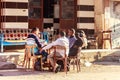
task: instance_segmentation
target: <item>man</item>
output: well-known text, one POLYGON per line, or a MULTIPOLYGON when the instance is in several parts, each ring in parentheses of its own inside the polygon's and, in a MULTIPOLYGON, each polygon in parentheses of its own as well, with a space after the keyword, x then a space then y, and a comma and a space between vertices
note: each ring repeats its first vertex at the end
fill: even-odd
MULTIPOLYGON (((64 31, 60 31, 58 36, 59 36, 57 40, 49 44, 43 48, 41 49, 44 50, 51 48, 51 47, 56 45, 65 46, 66 48, 66 53, 68 56, 69 50, 69 40, 65 37, 66 35, 64 31)), ((60 65, 59 66, 56 62, 55 69, 54 67, 54 63, 53 59, 54 55, 54 51, 52 54, 51 52, 48 56, 49 61, 50 60, 51 65, 54 69, 53 68, 54 72, 57 73, 60 69, 61 68, 60 65)), ((56 56, 59 57, 64 57, 63 51, 61 50, 57 50, 56 52, 56 56)))
POLYGON ((72 47, 70 49, 69 53, 69 57, 73 56, 77 56, 77 55, 81 50, 83 44, 83 40, 81 36, 80 38, 80 33, 76 33, 76 39, 77 39, 74 43, 72 47))
POLYGON ((71 29, 68 29, 68 33, 69 45, 70 51, 69 50, 69 55, 67 56, 73 55, 71 54, 75 54, 70 52, 75 42, 77 39, 75 35, 75 31, 72 27, 71 29))
POLYGON ((68 34, 69 44, 69 48, 71 48, 77 39, 76 39, 75 35, 75 31, 72 27, 71 29, 68 29, 68 34))
POLYGON ((39 28, 35 27, 36 28, 33 28, 31 32, 28 36, 26 42, 27 40, 26 44, 29 45, 36 45, 36 49, 35 47, 34 52, 36 55, 37 53, 40 47, 41 49, 42 45, 40 42, 39 35, 39 28))
POLYGON ((82 49, 87 49, 88 44, 85 32, 82 30, 80 32, 80 37, 82 37, 83 41, 82 49))
POLYGON ((43 60, 44 62, 47 58, 47 53, 44 51, 43 50, 40 54, 39 50, 44 46, 44 43, 39 41, 41 41, 39 38, 39 32, 40 34, 39 28, 35 27, 36 28, 33 28, 31 32, 28 36, 26 42, 27 45, 36 45, 36 47, 34 49, 34 54, 37 55, 42 55, 43 56, 43 60))

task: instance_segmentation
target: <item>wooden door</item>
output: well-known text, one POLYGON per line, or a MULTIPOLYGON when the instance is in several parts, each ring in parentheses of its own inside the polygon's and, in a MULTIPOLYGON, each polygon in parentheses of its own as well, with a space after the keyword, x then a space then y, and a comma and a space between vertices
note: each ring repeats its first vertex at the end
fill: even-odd
POLYGON ((43 30, 43 0, 29 0, 29 28, 38 27, 39 27, 40 30, 43 30))
POLYGON ((76 10, 77 0, 60 0, 60 29, 62 29, 63 31, 63 29, 67 30, 69 28, 77 28, 76 23, 77 25, 76 19, 77 15, 76 14, 76 10))
POLYGON ((2 22, 1 17, 1 0, 0 1, 0 30, 1 28, 1 20, 2 22))

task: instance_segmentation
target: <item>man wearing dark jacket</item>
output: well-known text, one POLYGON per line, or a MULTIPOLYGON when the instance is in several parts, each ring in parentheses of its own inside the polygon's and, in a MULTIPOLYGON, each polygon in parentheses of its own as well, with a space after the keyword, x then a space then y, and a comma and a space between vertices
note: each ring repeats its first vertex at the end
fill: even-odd
POLYGON ((45 42, 39 42, 41 41, 39 37, 39 32, 40 34, 39 28, 35 27, 35 29, 34 27, 29 35, 28 35, 26 43, 28 45, 36 45, 36 47, 34 49, 34 54, 37 55, 42 55, 44 60, 46 60, 47 59, 47 55, 49 55, 44 51, 43 50, 40 54, 40 49, 43 47, 45 42))
POLYGON ((69 44, 69 48, 71 48, 77 39, 76 40, 75 31, 72 27, 71 29, 68 29, 68 34, 69 44))
POLYGON ((70 49, 69 54, 69 56, 76 56, 77 54, 81 49, 83 44, 83 40, 82 37, 81 38, 79 33, 77 33, 76 36, 77 39, 73 45, 70 49))

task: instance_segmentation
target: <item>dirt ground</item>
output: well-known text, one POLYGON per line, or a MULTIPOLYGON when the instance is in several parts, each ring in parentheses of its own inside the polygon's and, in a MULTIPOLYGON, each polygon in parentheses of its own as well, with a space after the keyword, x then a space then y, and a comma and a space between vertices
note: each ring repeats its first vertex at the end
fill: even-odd
POLYGON ((120 80, 120 62, 96 62, 92 64, 93 65, 89 67, 85 67, 83 64, 81 67, 81 72, 77 73, 77 72, 72 70, 72 66, 71 69, 66 76, 65 72, 60 72, 56 74, 52 72, 44 71, 26 71, 22 68, 20 68, 12 70, 0 70, 0 80, 120 80))

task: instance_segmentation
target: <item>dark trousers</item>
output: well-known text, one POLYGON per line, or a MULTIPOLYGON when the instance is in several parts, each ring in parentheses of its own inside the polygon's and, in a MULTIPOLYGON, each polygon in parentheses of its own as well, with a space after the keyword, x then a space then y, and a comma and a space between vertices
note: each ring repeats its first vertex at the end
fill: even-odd
POLYGON ((43 62, 47 60, 48 53, 43 50, 40 54, 40 52, 39 50, 36 54, 35 52, 35 55, 42 55, 42 60, 43 62))

